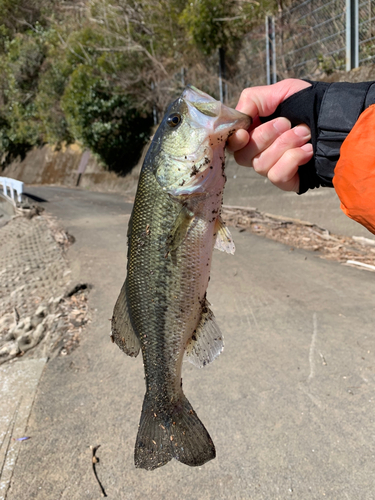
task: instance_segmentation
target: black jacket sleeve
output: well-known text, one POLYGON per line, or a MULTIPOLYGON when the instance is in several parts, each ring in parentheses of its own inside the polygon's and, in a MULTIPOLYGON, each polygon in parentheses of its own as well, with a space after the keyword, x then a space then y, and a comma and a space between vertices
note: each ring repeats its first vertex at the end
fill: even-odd
POLYGON ((266 121, 281 116, 288 118, 294 126, 303 123, 307 124, 311 130, 311 141, 314 153, 313 158, 305 165, 299 167, 300 184, 299 195, 310 189, 321 186, 333 187, 332 181, 336 164, 339 158, 341 145, 364 109, 375 103, 375 82, 355 83, 340 82, 336 83, 316 82, 310 82, 312 86, 296 93, 280 104, 273 115, 260 119, 266 121))

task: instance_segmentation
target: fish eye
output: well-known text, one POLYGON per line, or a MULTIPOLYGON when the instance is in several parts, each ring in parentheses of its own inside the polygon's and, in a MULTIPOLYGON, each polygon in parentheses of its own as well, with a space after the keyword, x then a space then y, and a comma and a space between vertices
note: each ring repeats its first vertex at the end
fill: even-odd
POLYGON ((170 127, 175 127, 180 124, 180 123, 182 119, 181 115, 178 113, 173 113, 167 118, 167 122, 170 127))

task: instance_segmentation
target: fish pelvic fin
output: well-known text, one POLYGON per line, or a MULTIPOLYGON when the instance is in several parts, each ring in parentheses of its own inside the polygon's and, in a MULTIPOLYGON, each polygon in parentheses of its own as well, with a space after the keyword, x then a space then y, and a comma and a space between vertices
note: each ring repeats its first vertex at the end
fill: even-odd
POLYGON ((166 464, 173 458, 189 466, 199 466, 216 457, 215 447, 211 438, 186 397, 182 393, 180 399, 169 412, 153 410, 154 400, 146 393, 143 405, 135 448, 134 457, 135 467, 149 470, 153 470, 166 464))
POLYGON ((123 351, 129 356, 136 357, 140 350, 140 343, 135 333, 131 323, 128 306, 127 304, 125 283, 124 283, 114 308, 111 324, 112 329, 111 332, 111 336, 113 340, 120 348, 123 351))
POLYGON ((235 254, 235 245, 232 237, 228 228, 226 227, 224 222, 220 216, 216 221, 215 226, 215 231, 217 235, 214 248, 215 248, 221 251, 226 252, 230 254, 235 254))

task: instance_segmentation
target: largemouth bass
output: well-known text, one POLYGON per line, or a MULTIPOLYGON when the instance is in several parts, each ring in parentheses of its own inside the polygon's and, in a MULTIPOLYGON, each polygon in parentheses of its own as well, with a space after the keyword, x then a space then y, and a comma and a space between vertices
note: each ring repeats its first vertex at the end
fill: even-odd
POLYGON ((115 306, 112 321, 112 338, 127 355, 136 356, 142 351, 145 375, 146 389, 135 447, 135 467, 152 470, 165 464, 173 458, 190 466, 199 466, 215 457, 215 448, 211 438, 183 393, 181 374, 184 352, 192 363, 201 367, 215 359, 223 349, 223 338, 206 298, 213 247, 233 254, 234 245, 229 232, 220 219, 223 190, 226 178, 224 172, 224 149, 228 136, 240 128, 248 128, 251 120, 248 116, 229 108, 192 86, 188 86, 177 100, 171 104, 151 143, 141 171, 136 197, 128 229, 128 253, 127 276, 115 306))

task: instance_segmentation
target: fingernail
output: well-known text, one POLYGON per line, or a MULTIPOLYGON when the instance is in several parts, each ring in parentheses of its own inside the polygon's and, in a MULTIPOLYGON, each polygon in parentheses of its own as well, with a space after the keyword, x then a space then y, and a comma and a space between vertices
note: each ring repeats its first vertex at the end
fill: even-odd
POLYGON ((301 149, 302 149, 307 152, 311 152, 313 151, 313 147, 311 143, 307 143, 302 146, 301 145, 301 149))
POLYGON ((285 118, 281 117, 282 118, 278 118, 273 124, 274 128, 280 133, 284 133, 285 132, 291 128, 291 124, 289 120, 285 118))
POLYGON ((299 125, 293 128, 294 133, 298 136, 305 139, 309 139, 311 136, 311 132, 308 126, 301 124, 303 125, 299 125))

